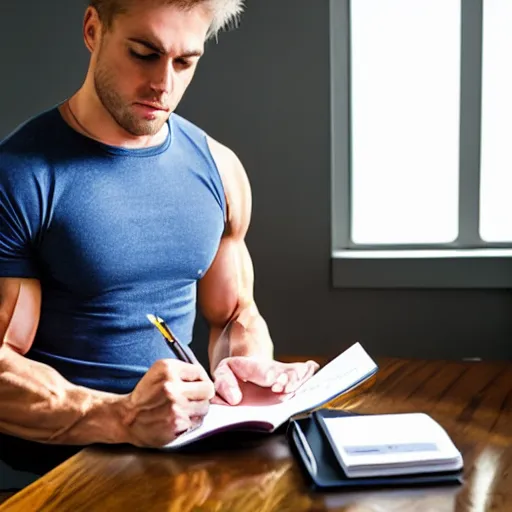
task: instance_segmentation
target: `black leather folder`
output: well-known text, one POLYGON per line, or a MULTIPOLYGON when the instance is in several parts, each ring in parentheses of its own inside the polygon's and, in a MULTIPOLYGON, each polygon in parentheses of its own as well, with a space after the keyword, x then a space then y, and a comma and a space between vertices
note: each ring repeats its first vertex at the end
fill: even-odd
POLYGON ((286 433, 286 437, 306 479, 313 488, 320 490, 338 490, 342 488, 355 489, 369 487, 377 488, 421 486, 439 486, 449 484, 461 484, 463 480, 463 471, 427 473, 393 476, 354 478, 347 477, 343 469, 339 463, 329 442, 318 422, 318 416, 331 417, 353 415, 353 413, 330 409, 320 409, 303 418, 290 420, 286 433))

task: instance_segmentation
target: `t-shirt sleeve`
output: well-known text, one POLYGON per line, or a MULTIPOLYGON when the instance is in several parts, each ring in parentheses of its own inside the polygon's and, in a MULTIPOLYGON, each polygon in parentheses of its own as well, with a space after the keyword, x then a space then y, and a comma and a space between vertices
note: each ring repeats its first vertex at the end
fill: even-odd
POLYGON ((18 167, 14 168, 0 155, 0 277, 39 278, 35 256, 35 242, 39 233, 38 225, 41 217, 40 198, 40 192, 33 177, 28 176, 26 170, 18 167))

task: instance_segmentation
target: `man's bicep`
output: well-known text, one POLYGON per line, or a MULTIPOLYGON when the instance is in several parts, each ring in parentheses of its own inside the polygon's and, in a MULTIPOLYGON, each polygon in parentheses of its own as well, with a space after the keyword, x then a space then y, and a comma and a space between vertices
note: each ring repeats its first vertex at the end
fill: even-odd
POLYGON ((254 278, 252 261, 244 239, 250 224, 252 201, 250 184, 243 165, 235 153, 213 139, 209 139, 210 148, 223 182, 227 208, 225 231, 213 263, 208 271, 199 284, 199 303, 203 314, 212 327, 222 327, 235 315, 243 309, 249 307, 254 310, 253 289, 254 278))
POLYGON ((9 278, 0 278, 0 347, 5 344, 22 354, 27 353, 33 342, 40 318, 41 298, 41 288, 39 280, 35 279, 7 277, 9 278))
POLYGON ((206 320, 212 325, 223 326, 235 313, 253 302, 253 292, 254 278, 252 261, 244 239, 227 236, 222 239, 216 256, 210 268, 198 285, 198 296, 200 308, 206 320))

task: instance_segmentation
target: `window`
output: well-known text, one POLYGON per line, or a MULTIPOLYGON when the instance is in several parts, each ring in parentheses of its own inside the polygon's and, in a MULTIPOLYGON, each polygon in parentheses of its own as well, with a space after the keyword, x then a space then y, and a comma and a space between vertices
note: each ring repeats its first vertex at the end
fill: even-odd
POLYGON ((512 93, 512 69, 507 59, 512 47, 512 2, 505 0, 466 1, 453 0, 331 0, 331 21, 333 190, 333 274, 335 286, 396 287, 512 287, 512 148, 512 93))
POLYGON ((357 0, 351 4, 351 71, 350 75, 351 107, 351 224, 352 241, 356 244, 445 243, 456 240, 458 229, 458 166, 460 74, 460 0, 357 0))
POLYGON ((510 55, 512 48, 512 2, 508 0, 485 0, 483 17, 482 103, 481 160, 480 205, 481 210, 480 223, 480 236, 487 242, 512 242, 512 236, 512 68, 510 64, 510 55))

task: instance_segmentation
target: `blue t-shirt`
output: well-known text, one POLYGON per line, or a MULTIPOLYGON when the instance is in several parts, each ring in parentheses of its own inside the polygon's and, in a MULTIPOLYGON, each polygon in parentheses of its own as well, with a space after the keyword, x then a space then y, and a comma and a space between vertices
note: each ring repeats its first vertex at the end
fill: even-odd
POLYGON ((226 207, 221 179, 208 147, 205 133, 176 114, 170 115, 168 138, 160 146, 131 150, 105 145, 79 134, 64 121, 56 107, 28 121, 0 144, 0 277, 39 278, 42 288, 42 303, 40 323, 28 358, 48 364, 73 383, 101 390, 124 393, 131 391, 150 366, 159 359, 173 357, 163 338, 147 319, 146 314, 155 313, 164 318, 178 338, 186 344, 191 341, 196 309, 196 284, 209 268, 216 254, 223 231, 226 207))

